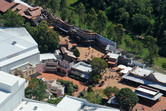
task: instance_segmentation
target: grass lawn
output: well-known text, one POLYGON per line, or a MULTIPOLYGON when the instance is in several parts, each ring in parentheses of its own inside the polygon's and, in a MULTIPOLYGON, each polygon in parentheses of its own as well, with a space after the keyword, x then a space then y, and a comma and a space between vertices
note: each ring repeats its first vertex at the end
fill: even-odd
POLYGON ((164 70, 166 70, 162 68, 162 64, 165 63, 166 63, 166 58, 162 57, 157 57, 159 58, 154 61, 154 65, 155 65, 164 70))

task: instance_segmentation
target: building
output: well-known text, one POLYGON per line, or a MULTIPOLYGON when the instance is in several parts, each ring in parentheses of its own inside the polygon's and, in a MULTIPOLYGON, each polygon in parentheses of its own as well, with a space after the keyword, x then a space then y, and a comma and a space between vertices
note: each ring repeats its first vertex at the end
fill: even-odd
POLYGON ((142 98, 144 98, 154 102, 157 102, 159 99, 163 94, 159 92, 161 91, 154 89, 141 85, 134 91, 137 95, 138 96, 142 98))
POLYGON ((44 102, 37 101, 25 98, 24 97, 24 91, 25 83, 25 79, 19 78, 21 77, 14 76, 2 71, 0 71, 0 111, 32 111, 36 110, 37 111, 83 111, 87 110, 94 111, 111 111, 119 111, 119 110, 114 108, 102 106, 101 105, 93 104, 90 103, 84 99, 74 97, 70 96, 65 96, 62 100, 58 105, 49 104, 44 102))
POLYGON ((124 65, 120 65, 116 66, 120 69, 118 69, 121 74, 127 74, 131 69, 132 71, 132 67, 128 67, 124 65))
POLYGON ((80 62, 76 64, 71 67, 71 69, 70 73, 76 76, 78 76, 87 80, 89 80, 89 77, 92 70, 91 65, 83 62, 80 62))
POLYGON ((58 62, 57 68, 57 72, 56 70, 57 74, 58 74, 62 76, 67 76, 69 73, 71 69, 72 63, 71 64, 65 60, 61 61, 60 59, 58 62))
POLYGON ((0 0, 0 12, 4 13, 5 12, 13 6, 15 5, 15 1, 14 3, 13 0, 7 0, 9 1, 5 0, 0 0))
POLYGON ((137 66, 135 67, 130 71, 129 72, 129 73, 123 76, 122 77, 122 81, 129 82, 133 82, 139 85, 139 84, 149 86, 149 87, 157 89, 164 92, 166 91, 166 75, 156 72, 146 69, 143 69, 137 66))
POLYGON ((63 55, 63 58, 68 61, 71 62, 76 60, 76 56, 73 54, 74 53, 68 50, 64 47, 61 47, 61 51, 63 55))
POLYGON ((108 66, 113 67, 117 66, 118 60, 119 55, 114 53, 110 53, 110 52, 106 54, 103 58, 105 59, 108 64, 108 66))
POLYGON ((64 95, 65 87, 60 84, 60 83, 55 80, 48 80, 50 81, 45 80, 44 81, 46 84, 48 92, 52 93, 53 94, 57 97, 62 96, 64 95))
POLYGON ((25 28, 21 27, 22 28, 0 28, 0 51, 4 53, 0 53, 0 71, 4 71, 5 72, 10 73, 13 68, 19 67, 24 64, 27 63, 34 65, 38 64, 40 59, 40 53, 38 49, 38 45, 32 37, 27 31, 25 28))
POLYGON ((52 62, 57 61, 57 59, 54 54, 48 53, 43 53, 45 54, 40 54, 40 62, 43 63, 52 62))
POLYGON ((25 79, 22 79, 22 78, 11 75, 5 72, 0 71, 0 111, 13 111, 22 101, 23 96, 24 98, 24 89, 25 79))
POLYGON ((29 76, 36 73, 36 66, 31 65, 30 63, 27 63, 25 64, 11 69, 11 74, 13 74, 13 75, 21 77, 27 79, 31 77, 29 76))
POLYGON ((57 108, 61 110, 59 111, 120 111, 120 110, 115 108, 109 107, 104 106, 90 103, 86 100, 84 99, 74 97, 70 96, 66 96, 58 103, 57 108))

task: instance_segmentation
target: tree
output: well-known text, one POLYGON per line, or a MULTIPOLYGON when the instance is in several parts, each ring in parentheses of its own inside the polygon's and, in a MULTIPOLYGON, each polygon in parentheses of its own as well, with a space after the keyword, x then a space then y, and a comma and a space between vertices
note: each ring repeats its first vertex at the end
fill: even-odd
POLYGON ((53 104, 57 105, 62 99, 63 98, 58 98, 56 99, 48 99, 47 102, 53 104))
POLYGON ((87 15, 85 20, 86 22, 86 23, 90 29, 94 29, 94 23, 95 23, 97 19, 97 15, 94 8, 91 8, 91 9, 87 15))
POLYGON ((98 94, 99 93, 95 91, 93 92, 86 93, 85 99, 89 101, 91 103, 97 103, 98 104, 102 102, 102 97, 98 94))
POLYGON ((34 27, 28 25, 28 23, 25 24, 27 25, 25 25, 27 29, 32 36, 38 44, 39 45, 39 49, 41 53, 52 52, 56 51, 54 50, 58 48, 59 48, 59 37, 58 33, 49 28, 46 21, 42 21, 38 26, 34 27))
POLYGON ((145 37, 146 41, 146 43, 149 53, 147 56, 147 59, 151 65, 153 63, 155 58, 158 57, 158 46, 156 45, 157 39, 149 35, 145 37))
POLYGON ((7 27, 20 27, 24 25, 24 23, 25 19, 19 14, 18 15, 16 11, 12 11, 9 9, 5 14, 4 12, 3 18, 5 21, 4 22, 4 26, 7 27))
POLYGON ((119 89, 115 86, 114 87, 108 86, 104 89, 104 93, 107 97, 109 99, 113 94, 116 95, 119 93, 119 89))
POLYGON ((106 28, 107 21, 108 19, 104 11, 99 10, 97 18, 97 21, 95 25, 96 25, 96 30, 99 34, 103 34, 103 32, 106 28))
POLYGON ((146 32, 147 29, 150 24, 150 22, 149 18, 145 15, 139 14, 137 14, 133 16, 132 19, 132 25, 133 31, 134 31, 140 34, 146 32))
POLYGON ((85 10, 85 6, 80 2, 76 8, 76 12, 78 13, 79 17, 79 26, 81 26, 84 21, 85 10))
POLYGON ((107 63, 105 62, 106 61, 100 58, 94 57, 92 60, 91 64, 92 68, 92 71, 90 75, 90 79, 91 83, 98 83, 98 81, 102 78, 101 73, 102 73, 106 70, 104 69, 107 68, 107 63))
POLYGON ((104 93, 107 97, 109 100, 110 96, 112 96, 113 90, 112 92, 112 88, 113 87, 109 86, 104 89, 104 93))
POLYGON ((118 43, 116 44, 121 44, 125 30, 126 29, 124 29, 122 24, 118 24, 115 26, 115 30, 117 37, 117 39, 115 41, 118 43))
POLYGON ((166 69, 166 63, 163 63, 162 66, 162 68, 166 69))
POLYGON ((129 110, 133 108, 139 100, 139 99, 136 94, 137 93, 132 92, 132 90, 128 88, 122 88, 119 92, 117 96, 116 95, 116 100, 120 106, 122 108, 126 110, 129 110))
POLYGON ((66 0, 61 0, 60 5, 60 10, 61 10, 68 7, 67 2, 66 0))
POLYGON ((29 82, 29 86, 26 88, 25 93, 25 97, 29 98, 29 99, 33 98, 31 99, 39 100, 39 101, 44 99, 45 98, 45 94, 46 86, 42 79, 39 79, 35 78, 37 79, 33 79, 29 82))
POLYGON ((51 8, 53 13, 56 13, 59 9, 60 8, 58 0, 51 0, 49 4, 50 9, 51 8))
POLYGON ((63 8, 61 12, 61 16, 62 20, 66 21, 65 20, 68 18, 68 9, 67 8, 63 8))
POLYGON ((92 86, 88 86, 87 92, 93 92, 93 90, 92 86))
POLYGON ((133 45, 134 45, 133 41, 131 37, 126 37, 124 41, 125 41, 126 47, 130 48, 130 51, 134 50, 133 49, 133 45))
POLYGON ((78 49, 76 47, 74 50, 74 55, 77 57, 81 56, 80 55, 80 53, 78 49))

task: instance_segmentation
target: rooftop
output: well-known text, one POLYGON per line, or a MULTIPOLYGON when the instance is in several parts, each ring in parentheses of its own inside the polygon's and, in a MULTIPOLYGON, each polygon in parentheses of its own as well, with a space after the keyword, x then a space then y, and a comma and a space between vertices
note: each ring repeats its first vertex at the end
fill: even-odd
POLYGON ((106 55, 110 57, 108 58, 117 59, 118 59, 119 55, 114 53, 110 53, 110 52, 106 55))
POLYGON ((13 6, 14 6, 15 3, 14 2, 10 2, 6 0, 0 0, 0 11, 5 12, 13 6))
POLYGON ((147 76, 153 71, 146 69, 145 69, 138 67, 134 67, 130 72, 133 74, 140 76, 147 76))
POLYGON ((4 53, 0 53, 0 66, 2 65, 2 61, 10 61, 10 59, 16 56, 21 55, 21 54, 26 52, 30 49, 35 48, 37 48, 37 44, 33 39, 30 34, 29 34, 25 28, 21 27, 22 28, 0 28, 0 51, 4 53))
POLYGON ((91 72, 92 70, 91 65, 83 62, 80 62, 72 66, 72 68, 85 72, 91 72))
POLYGON ((50 53, 43 53, 45 54, 40 54, 40 61, 45 60, 52 59, 57 60, 57 59, 54 54, 50 53))

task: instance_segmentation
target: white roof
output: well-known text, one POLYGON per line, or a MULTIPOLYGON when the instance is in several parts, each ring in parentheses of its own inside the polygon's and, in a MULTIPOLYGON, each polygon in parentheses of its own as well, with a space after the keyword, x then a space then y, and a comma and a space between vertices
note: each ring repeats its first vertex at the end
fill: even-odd
POLYGON ((108 58, 118 59, 119 55, 114 53, 110 53, 110 52, 106 55, 110 57, 108 58))
POLYGON ((33 39, 29 33, 27 32, 25 28, 0 28, 0 53, 1 51, 0 56, 0 65, 2 61, 8 60, 19 55, 28 51, 33 48, 37 48, 37 44, 33 39))
POLYGON ((19 89, 21 85, 23 85, 25 83, 25 79, 23 79, 21 78, 10 74, 2 71, 0 71, 0 106, 5 100, 6 99, 12 94, 10 93, 13 93, 19 89))
POLYGON ((43 53, 45 54, 40 54, 40 61, 45 60, 52 59, 57 60, 57 59, 54 54, 48 53, 43 53))
POLYGON ((132 69, 134 70, 131 70, 132 73, 140 76, 147 76, 153 71, 146 69, 144 69, 139 67, 135 67, 135 68, 132 69))
POLYGON ((166 75, 165 75, 161 73, 156 72, 154 73, 153 73, 156 79, 161 82, 164 83, 166 83, 166 75))
POLYGON ((56 106, 54 105, 42 102, 30 100, 26 99, 28 100, 24 100, 14 111, 64 111, 62 110, 58 110, 56 106))
POLYGON ((58 103, 57 107, 65 111, 79 111, 84 104, 82 101, 80 101, 70 98, 66 96, 58 103))
POLYGON ((31 8, 33 7, 28 4, 20 0, 14 0, 15 3, 19 3, 26 6, 30 8, 31 8))
POLYGON ((120 72, 124 74, 126 74, 131 70, 133 69, 130 67, 128 67, 124 65, 117 65, 119 66, 117 67, 122 69, 120 72))
POLYGON ((87 64, 83 62, 80 62, 72 66, 72 68, 85 72, 91 72, 92 70, 91 65, 89 64, 87 64))
POLYGON ((157 92, 143 88, 139 87, 135 90, 140 91, 146 93, 147 93, 154 96, 155 95, 158 93, 159 92, 157 92))

